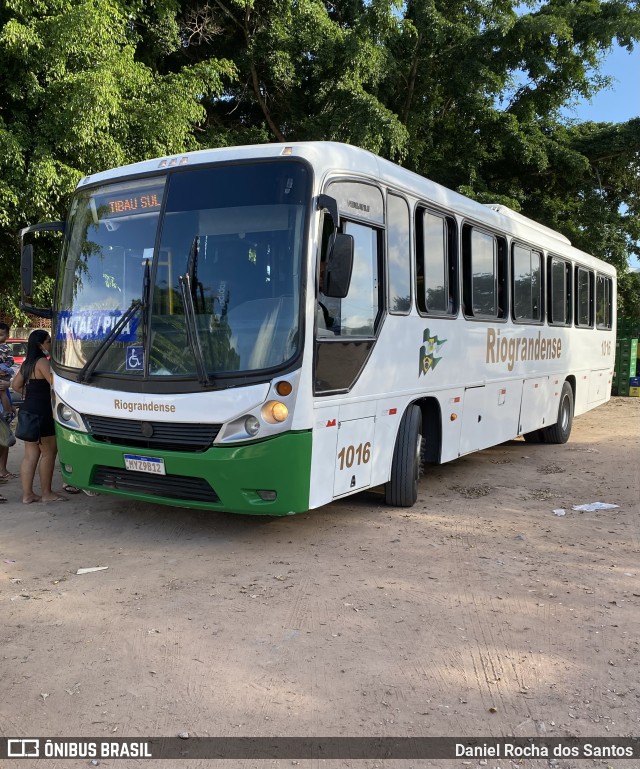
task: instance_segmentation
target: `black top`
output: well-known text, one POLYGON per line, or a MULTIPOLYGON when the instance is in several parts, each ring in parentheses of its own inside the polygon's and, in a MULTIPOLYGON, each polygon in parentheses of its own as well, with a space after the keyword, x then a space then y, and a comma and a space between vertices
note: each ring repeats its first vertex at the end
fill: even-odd
POLYGON ((25 398, 22 408, 26 411, 44 416, 48 416, 52 415, 51 390, 49 382, 45 379, 32 379, 27 382, 25 398))

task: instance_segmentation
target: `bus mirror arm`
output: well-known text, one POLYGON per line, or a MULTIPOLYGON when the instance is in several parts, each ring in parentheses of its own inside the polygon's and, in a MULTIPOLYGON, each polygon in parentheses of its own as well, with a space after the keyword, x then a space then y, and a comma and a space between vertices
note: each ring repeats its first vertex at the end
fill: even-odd
POLYGON ((23 311, 39 317, 48 318, 52 318, 52 312, 51 308, 37 308, 32 305, 33 285, 33 246, 29 244, 23 247, 21 257, 21 299, 19 303, 19 308, 23 311))
POLYGON ((318 210, 327 210, 333 221, 334 227, 336 230, 339 228, 340 220, 337 202, 335 198, 325 194, 318 195, 317 204, 318 210))
POLYGON ((21 300, 19 304, 20 309, 38 317, 49 318, 53 317, 51 308, 37 308, 32 306, 33 290, 33 244, 24 245, 24 236, 30 233, 49 231, 53 231, 64 232, 66 223, 58 221, 38 224, 21 229, 18 233, 21 250, 21 300))

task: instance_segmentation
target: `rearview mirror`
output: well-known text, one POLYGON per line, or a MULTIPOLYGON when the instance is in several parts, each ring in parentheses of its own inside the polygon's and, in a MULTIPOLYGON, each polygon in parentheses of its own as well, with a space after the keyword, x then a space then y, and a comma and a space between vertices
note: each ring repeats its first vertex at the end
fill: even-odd
POLYGON ((343 299, 348 295, 353 268, 354 254, 354 236, 342 233, 337 233, 328 257, 323 292, 325 296, 334 298, 343 299))
POLYGON ((52 312, 51 308, 36 308, 32 306, 33 296, 33 278, 34 274, 33 263, 33 244, 24 244, 24 236, 30 233, 45 232, 64 232, 65 228, 64 222, 49 222, 34 225, 21 229, 18 234, 20 239, 21 251, 21 266, 20 270, 21 284, 21 294, 20 309, 33 315, 48 318, 52 318, 52 312))

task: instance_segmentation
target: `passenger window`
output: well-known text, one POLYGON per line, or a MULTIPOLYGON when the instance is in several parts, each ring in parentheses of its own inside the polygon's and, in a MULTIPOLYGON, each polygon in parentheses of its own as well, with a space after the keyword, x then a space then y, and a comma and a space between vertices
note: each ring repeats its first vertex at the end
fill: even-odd
POLYGON ((593 292, 593 272, 577 266, 576 271, 576 325, 579 327, 591 327, 593 324, 592 312, 593 292))
POLYGON ((409 314, 411 306, 411 264, 410 241, 410 222, 408 205, 404 199, 390 193, 387 200, 387 255, 389 282, 388 303, 390 314, 409 314))
POLYGON ((448 217, 420 208, 416 215, 416 264, 417 286, 417 306, 421 314, 455 314, 457 310, 457 260, 455 231, 455 221, 448 217))
POLYGON ((466 316, 482 319, 499 319, 505 317, 507 309, 506 281, 506 245, 504 239, 466 224, 463 230, 463 288, 464 310, 466 316))
POLYGON ((541 253, 520 245, 514 245, 512 253, 512 281, 513 303, 513 317, 515 321, 537 323, 542 321, 542 257, 541 253))
POLYGON ((605 329, 610 329, 612 326, 612 279, 599 275, 598 274, 596 282, 596 324, 598 328, 605 329))
POLYGON ((548 307, 548 315, 549 323, 553 325, 569 325, 572 321, 572 273, 570 263, 552 256, 548 262, 548 292, 549 296, 548 307))

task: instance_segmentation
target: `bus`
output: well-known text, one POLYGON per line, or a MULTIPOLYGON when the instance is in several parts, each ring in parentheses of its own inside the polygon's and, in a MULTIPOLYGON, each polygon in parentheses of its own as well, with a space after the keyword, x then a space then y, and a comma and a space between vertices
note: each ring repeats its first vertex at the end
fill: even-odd
POLYGON ((288 515, 307 511, 366 489, 383 486, 385 501, 392 506, 412 507, 425 465, 443 463, 523 435, 529 442, 565 444, 575 416, 609 400, 615 351, 616 272, 612 266, 577 249, 564 236, 501 205, 483 205, 361 149, 332 142, 303 142, 202 150, 138 163, 82 178, 73 196, 66 221, 34 225, 21 230, 23 309, 52 318, 53 402, 62 475, 66 482, 86 490, 178 506, 247 514, 288 515), (45 230, 64 232, 52 307, 33 307, 33 234, 45 230))

